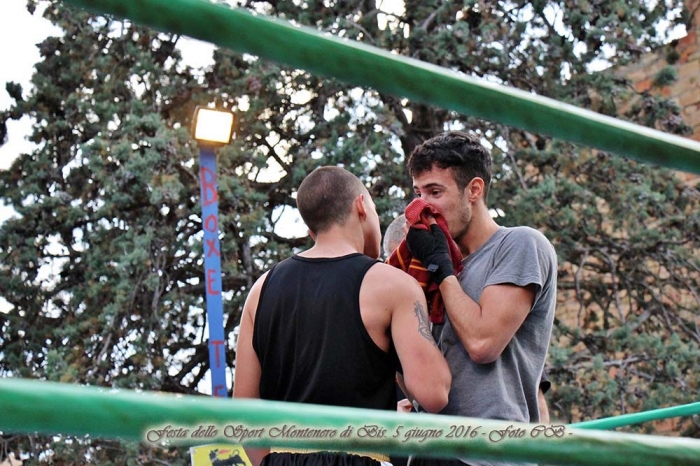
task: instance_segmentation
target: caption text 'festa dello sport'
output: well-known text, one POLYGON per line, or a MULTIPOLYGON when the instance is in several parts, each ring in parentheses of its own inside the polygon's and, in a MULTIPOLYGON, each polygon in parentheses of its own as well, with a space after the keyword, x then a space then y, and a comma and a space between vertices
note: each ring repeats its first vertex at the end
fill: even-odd
POLYGON ((523 427, 508 426, 502 429, 487 429, 478 425, 452 425, 447 429, 397 426, 393 431, 378 425, 369 424, 357 427, 348 425, 345 429, 300 427, 293 424, 284 424, 269 427, 249 428, 242 424, 232 424, 221 426, 207 424, 188 428, 171 425, 150 429, 145 433, 145 439, 150 442, 173 441, 191 439, 210 439, 221 438, 237 442, 245 442, 246 440, 267 438, 271 439, 290 438, 324 439, 347 438, 385 439, 390 437, 403 442, 416 442, 421 443, 427 440, 443 438, 459 440, 485 438, 492 442, 499 442, 506 439, 541 438, 558 438, 567 435, 565 425, 535 425, 523 427))

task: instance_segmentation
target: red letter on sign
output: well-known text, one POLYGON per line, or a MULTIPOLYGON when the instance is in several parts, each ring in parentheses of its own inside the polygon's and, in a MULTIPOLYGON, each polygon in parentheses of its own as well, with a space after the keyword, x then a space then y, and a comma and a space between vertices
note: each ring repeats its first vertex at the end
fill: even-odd
POLYGON ((220 258, 220 254, 216 246, 216 240, 214 239, 206 239, 206 242, 208 250, 206 256, 209 257, 209 256, 214 255, 220 258))
POLYGON ((221 290, 215 290, 213 287, 214 282, 216 278, 215 275, 217 270, 213 269, 207 269, 207 280, 206 278, 207 286, 207 294, 213 294, 211 295, 219 294, 221 290))
POLYGON ((204 223, 204 229, 209 232, 218 233, 218 218, 213 214, 206 216, 204 223))
POLYGON ((200 181, 202 186, 203 198, 203 205, 209 205, 217 201, 217 193, 215 183, 216 178, 216 174, 212 171, 206 167, 202 167, 200 171, 200 181))
POLYGON ((219 352, 219 350, 221 346, 224 342, 220 340, 213 340, 210 342, 214 345, 215 349, 216 361, 216 366, 217 368, 221 366, 221 362, 219 352))
POLYGON ((216 385, 213 396, 221 397, 226 396, 225 387, 221 385, 216 385), (222 392, 224 393, 219 393, 222 392))

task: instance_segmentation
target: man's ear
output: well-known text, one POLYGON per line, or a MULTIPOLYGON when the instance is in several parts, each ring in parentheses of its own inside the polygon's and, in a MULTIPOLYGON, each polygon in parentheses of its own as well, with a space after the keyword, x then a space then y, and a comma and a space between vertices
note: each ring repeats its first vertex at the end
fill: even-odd
POLYGON ((365 199, 363 194, 360 194, 355 198, 354 205, 361 219, 363 220, 367 218, 367 213, 366 208, 364 202, 365 199))
POLYGON ((316 235, 312 230, 308 229, 308 233, 311 237, 314 242, 316 241, 316 235))
POLYGON ((465 194, 469 202, 476 202, 479 198, 483 198, 484 192, 484 188, 485 184, 483 179, 479 177, 474 177, 470 182, 465 189, 465 194))

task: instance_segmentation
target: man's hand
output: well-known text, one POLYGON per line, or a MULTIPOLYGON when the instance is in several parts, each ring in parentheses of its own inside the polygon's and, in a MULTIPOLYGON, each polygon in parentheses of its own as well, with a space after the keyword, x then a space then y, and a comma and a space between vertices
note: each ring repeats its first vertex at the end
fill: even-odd
POLYGON ((397 412, 404 413, 409 413, 413 410, 413 405, 411 401, 405 398, 397 402, 397 412))
POLYGON ((455 274, 447 240, 443 232, 436 223, 430 225, 430 230, 417 229, 412 227, 406 236, 406 240, 409 251, 413 257, 417 259, 432 273, 438 285, 447 277, 455 274))

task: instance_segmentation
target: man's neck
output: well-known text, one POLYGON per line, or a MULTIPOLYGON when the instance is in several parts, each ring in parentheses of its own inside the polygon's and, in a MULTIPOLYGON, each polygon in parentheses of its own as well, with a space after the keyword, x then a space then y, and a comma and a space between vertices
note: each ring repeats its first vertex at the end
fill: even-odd
POLYGON ((314 246, 298 255, 311 258, 330 257, 341 257, 350 254, 361 252, 363 245, 357 244, 357 240, 347 236, 345 231, 333 229, 317 235, 314 246))
POLYGON ((477 250, 489 240, 499 229, 499 225, 495 222, 486 209, 475 211, 466 234, 459 240, 458 245, 464 258, 477 250))

